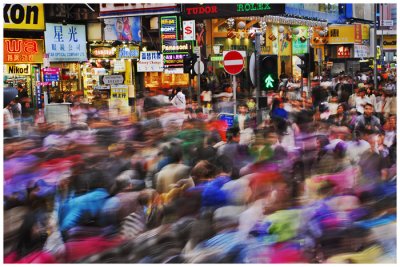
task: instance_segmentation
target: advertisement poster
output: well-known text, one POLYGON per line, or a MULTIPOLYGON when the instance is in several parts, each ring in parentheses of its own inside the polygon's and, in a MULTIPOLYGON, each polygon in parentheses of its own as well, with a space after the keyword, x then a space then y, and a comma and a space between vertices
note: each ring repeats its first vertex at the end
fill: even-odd
POLYGON ((308 52, 308 27, 306 26, 297 26, 299 27, 294 27, 292 28, 296 28, 300 31, 299 32, 297 35, 293 35, 292 48, 292 54, 296 55, 299 54, 304 54, 308 52))
POLYGON ((268 39, 271 40, 272 44, 272 54, 277 55, 278 55, 279 47, 279 42, 277 38, 279 33, 278 28, 278 26, 274 25, 272 25, 271 33, 272 34, 268 36, 268 39))
POLYGON ((289 31, 289 27, 285 27, 284 30, 284 32, 279 34, 279 54, 282 56, 290 56, 291 54, 291 47, 292 35, 289 31))
POLYGON ((117 18, 108 18, 103 20, 105 25, 104 30, 104 39, 107 41, 116 41, 114 40, 123 41, 129 41, 140 42, 142 38, 141 37, 141 22, 140 17, 121 17, 117 18))
POLYGON ((50 23, 46 23, 45 40, 45 46, 46 52, 49 56, 49 62, 61 62, 82 61, 87 61, 86 44, 86 30, 85 25, 67 25, 50 23))

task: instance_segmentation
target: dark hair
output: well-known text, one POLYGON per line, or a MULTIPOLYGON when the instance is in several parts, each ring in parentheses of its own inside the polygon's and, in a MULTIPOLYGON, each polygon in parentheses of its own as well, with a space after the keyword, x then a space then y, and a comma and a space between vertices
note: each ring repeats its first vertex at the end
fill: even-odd
POLYGON ((369 106, 373 108, 373 105, 372 104, 367 102, 364 106, 364 107, 369 106))
POLYGON ((233 137, 237 137, 240 131, 239 127, 232 127, 227 130, 226 135, 228 141, 232 141, 233 137))
POLYGON ((181 92, 183 90, 179 87, 177 87, 176 90, 176 92, 181 92))
POLYGON ((183 152, 181 146, 179 144, 175 143, 171 143, 171 146, 168 152, 168 155, 170 159, 170 163, 177 163, 181 160, 183 156, 183 152))
POLYGON ((224 155, 221 155, 217 157, 214 162, 215 167, 216 165, 219 172, 231 173, 233 169, 233 161, 228 156, 224 155))
POLYGON ((29 212, 25 216, 23 222, 18 232, 18 240, 16 246, 16 252, 19 259, 23 257, 36 250, 41 250, 43 247, 47 238, 47 234, 43 231, 37 236, 32 236, 32 229, 36 223, 40 223, 42 226, 47 225, 47 216, 42 212, 37 210, 29 212))

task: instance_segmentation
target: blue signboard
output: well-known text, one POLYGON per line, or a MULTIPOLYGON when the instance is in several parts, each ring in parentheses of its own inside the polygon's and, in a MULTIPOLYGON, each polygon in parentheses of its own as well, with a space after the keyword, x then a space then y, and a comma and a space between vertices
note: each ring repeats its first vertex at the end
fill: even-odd
POLYGON ((219 119, 222 120, 226 121, 228 125, 229 128, 233 127, 234 121, 234 114, 226 113, 222 113, 220 114, 219 115, 219 119))
POLYGON ((44 81, 47 82, 59 81, 60 79, 59 80, 59 75, 57 74, 46 74, 42 77, 44 77, 44 81))

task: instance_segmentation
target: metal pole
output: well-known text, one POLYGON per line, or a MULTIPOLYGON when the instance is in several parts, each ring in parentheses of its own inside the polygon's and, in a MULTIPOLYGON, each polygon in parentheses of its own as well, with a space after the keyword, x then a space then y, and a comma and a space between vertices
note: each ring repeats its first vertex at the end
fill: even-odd
POLYGON ((310 61, 305 63, 309 65, 308 68, 309 70, 307 74, 307 91, 310 92, 311 90, 311 78, 310 80, 311 75, 310 71, 311 67, 311 64, 314 64, 314 62, 310 62, 311 57, 310 54, 310 40, 311 36, 309 33, 307 43, 307 52, 309 56, 309 60, 307 61, 310 61))
POLYGON ((232 80, 233 78, 232 86, 233 84, 233 94, 234 110, 234 114, 235 116, 237 112, 236 101, 236 92, 237 88, 236 75, 233 75, 232 80))
MULTIPOLYGON (((384 64, 384 60, 383 45, 383 30, 381 26, 380 27, 381 34, 380 43, 380 48, 381 52, 380 59, 380 63, 382 66, 382 68, 384 64)), ((385 4, 380 4, 380 12, 379 10, 380 18, 380 25, 382 25, 383 21, 383 5, 385 4)))
POLYGON ((200 85, 201 87, 200 76, 201 78, 200 69, 201 55, 201 51, 199 48, 199 53, 197 61, 198 62, 197 66, 198 64, 197 71, 197 96, 198 108, 201 108, 201 101, 200 96, 201 92, 200 92, 201 90, 200 85))
POLYGON ((261 117, 261 111, 259 107, 260 89, 260 77, 259 62, 261 49, 261 45, 260 40, 261 34, 260 32, 256 32, 255 41, 255 73, 256 93, 256 118, 257 124, 258 126, 261 122, 262 118, 261 117))
POLYGON ((374 4, 374 24, 374 59, 373 58, 374 66, 374 88, 376 89, 378 88, 377 81, 377 64, 376 60, 377 56, 377 21, 376 12, 377 14, 376 5, 378 4, 374 4))

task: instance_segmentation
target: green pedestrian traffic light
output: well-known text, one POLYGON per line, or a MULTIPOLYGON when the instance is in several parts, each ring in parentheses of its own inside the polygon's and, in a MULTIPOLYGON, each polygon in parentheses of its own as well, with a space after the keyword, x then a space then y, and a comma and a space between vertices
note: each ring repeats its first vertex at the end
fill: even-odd
POLYGON ((260 74, 259 79, 260 89, 269 91, 270 90, 277 90, 278 88, 279 81, 278 76, 278 67, 277 56, 275 55, 268 55, 264 56, 260 56, 260 60, 258 65, 260 74))
POLYGON ((268 75, 266 79, 265 80, 265 88, 268 89, 273 89, 274 87, 274 83, 273 85, 274 79, 270 76, 272 75, 268 75))

